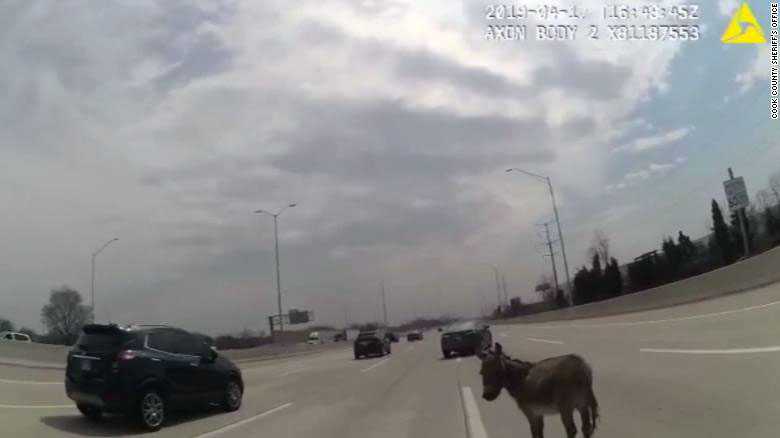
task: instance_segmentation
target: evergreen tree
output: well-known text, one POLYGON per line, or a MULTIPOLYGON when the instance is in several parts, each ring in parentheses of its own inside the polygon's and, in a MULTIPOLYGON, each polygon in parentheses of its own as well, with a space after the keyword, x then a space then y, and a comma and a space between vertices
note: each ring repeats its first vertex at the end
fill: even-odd
POLYGON ((688 261, 696 256, 697 248, 693 243, 689 236, 685 235, 682 231, 679 231, 677 244, 680 250, 681 255, 684 261, 688 261))
POLYGON ((780 221, 773 211, 771 207, 767 206, 764 211, 765 227, 767 234, 774 240, 780 233, 780 221))
POLYGON ((613 256, 610 260, 605 269, 603 282, 606 296, 609 298, 618 296, 622 294, 623 282, 619 267, 617 260, 613 256))
POLYGON ((731 264, 737 259, 737 254, 731 233, 728 226, 725 221, 721 210, 716 200, 713 199, 711 205, 713 229, 713 236, 710 245, 710 249, 711 255, 714 261, 719 264, 731 264))
POLYGON ((667 269, 666 276, 668 280, 677 279, 682 268, 683 256, 681 249, 674 241, 671 237, 663 239, 662 249, 664 253, 667 269))
POLYGON ((740 215, 742 219, 747 236, 748 248, 752 248, 753 244, 753 236, 751 224, 747 214, 746 214, 744 210, 738 210, 732 212, 730 217, 731 227, 730 229, 736 257, 746 256, 745 251, 740 220, 740 215))

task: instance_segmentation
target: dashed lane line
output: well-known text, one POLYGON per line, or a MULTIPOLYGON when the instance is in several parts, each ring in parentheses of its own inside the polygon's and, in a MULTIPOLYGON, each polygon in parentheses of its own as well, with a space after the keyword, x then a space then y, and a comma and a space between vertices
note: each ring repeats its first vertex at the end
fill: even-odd
POLYGON ((538 338, 533 338, 527 337, 526 340, 534 342, 544 343, 553 344, 557 344, 561 345, 565 343, 564 342, 555 340, 551 340, 538 338))
POLYGON ((73 404, 63 405, 14 405, 0 404, 0 409, 74 409, 77 407, 73 404))
POLYGON ((268 416, 272 414, 287 408, 293 405, 293 402, 289 402, 246 419, 237 422, 198 436, 195 438, 209 438, 218 436, 224 433, 238 428, 248 423, 268 416))
POLYGON ((19 384, 42 385, 64 385, 64 381, 45 381, 41 382, 37 381, 28 381, 16 380, 0 379, 0 383, 11 384, 19 384))
POLYGON ((361 368, 361 372, 366 372, 371 370, 385 363, 390 360, 390 358, 386 358, 366 368, 362 369, 361 368))

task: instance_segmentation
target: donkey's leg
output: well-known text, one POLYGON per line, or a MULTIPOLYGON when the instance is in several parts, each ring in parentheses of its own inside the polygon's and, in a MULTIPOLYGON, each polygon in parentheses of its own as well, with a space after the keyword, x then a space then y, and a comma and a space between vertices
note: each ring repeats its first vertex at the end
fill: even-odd
POLYGON ((582 423, 582 431, 585 438, 591 438, 594 429, 591 420, 590 408, 587 406, 583 406, 578 408, 580 415, 582 423))
POLYGON ((529 419, 531 426, 532 438, 544 438, 543 427, 544 429, 544 417, 540 415, 529 419))
POLYGON ((568 407, 560 410, 561 419, 566 430, 567 434, 567 438, 575 438, 577 433, 577 429, 573 417, 573 409, 568 407))
POLYGON ((543 416, 537 415, 532 411, 519 406, 522 411, 526 417, 530 425, 531 430, 532 438, 543 438, 543 416))

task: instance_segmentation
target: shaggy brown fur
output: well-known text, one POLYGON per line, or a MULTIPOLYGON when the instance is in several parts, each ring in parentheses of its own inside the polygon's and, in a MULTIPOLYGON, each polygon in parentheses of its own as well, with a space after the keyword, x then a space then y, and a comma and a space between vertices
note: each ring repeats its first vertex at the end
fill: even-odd
POLYGON ((575 438, 577 431, 573 416, 574 409, 580 412, 583 435, 587 438, 591 437, 595 429, 598 416, 598 403, 592 389, 593 380, 591 367, 578 355, 568 355, 550 358, 534 363, 513 359, 503 354, 502 346, 496 342, 494 350, 486 350, 479 354, 482 364, 480 373, 483 380, 483 398, 489 401, 495 400, 503 389, 507 390, 529 421, 533 438, 543 438, 543 419, 545 415, 560 414, 568 438, 575 438))

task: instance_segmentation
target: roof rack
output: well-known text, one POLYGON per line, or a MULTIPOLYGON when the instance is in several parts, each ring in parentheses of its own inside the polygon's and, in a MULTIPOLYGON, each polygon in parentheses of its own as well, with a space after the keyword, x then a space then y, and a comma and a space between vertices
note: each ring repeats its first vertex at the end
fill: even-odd
POLYGON ((129 327, 136 327, 140 328, 153 327, 169 327, 171 326, 167 323, 132 323, 127 326, 129 327))

